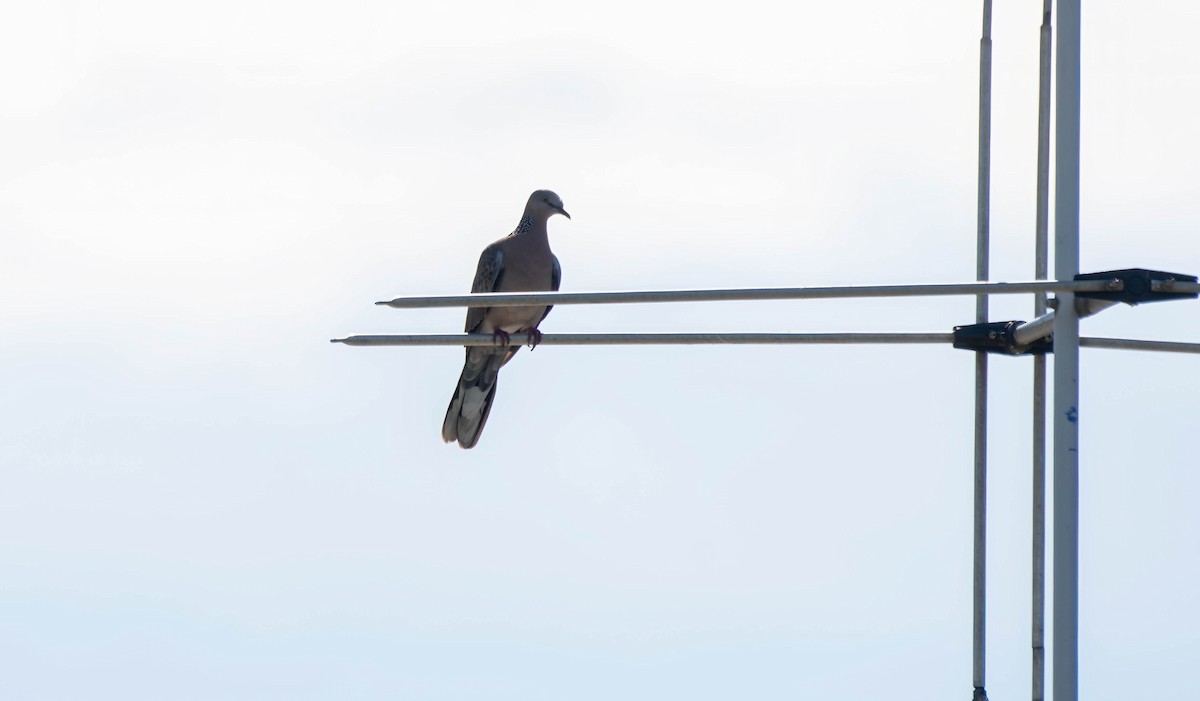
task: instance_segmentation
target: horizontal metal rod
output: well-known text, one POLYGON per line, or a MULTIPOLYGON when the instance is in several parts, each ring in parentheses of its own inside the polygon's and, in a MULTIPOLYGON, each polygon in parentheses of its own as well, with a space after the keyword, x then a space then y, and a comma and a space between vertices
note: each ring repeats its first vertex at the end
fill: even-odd
POLYGON ((1111 338, 1091 337, 1082 337, 1079 342, 1085 347, 1112 349, 1174 352, 1185 353, 1200 353, 1200 343, 1192 343, 1111 338))
MULTIPOLYGON (((642 333, 592 333, 544 334, 539 345, 648 345, 743 344, 939 344, 953 342, 953 333, 928 333, 642 333)), ((405 335, 363 335, 331 340, 331 342, 355 346, 495 346, 497 341, 488 334, 409 334, 405 335)), ((511 334, 510 345, 526 345, 529 341, 527 334, 511 334)))
MULTIPOLYGON (((540 345, 587 346, 614 345, 775 345, 798 344, 939 344, 953 342, 952 333, 926 332, 865 333, 571 333, 543 335, 540 345)), ((484 334, 402 334, 398 335, 358 335, 330 341, 353 346, 490 346, 496 343, 494 337, 484 334)), ((1111 338, 1081 338, 1081 345, 1085 347, 1191 353, 1200 353, 1200 343, 1192 343, 1111 338)), ((526 345, 530 338, 525 334, 511 334, 510 345, 526 345)))
POLYGON ((753 288, 731 289, 589 292, 483 293, 466 295, 403 297, 375 303, 396 308, 488 307, 539 305, 737 301, 887 297, 938 296, 989 294, 1024 294, 1040 292, 1091 292, 1123 290, 1123 282, 1113 280, 942 283, 928 284, 781 288, 753 288))

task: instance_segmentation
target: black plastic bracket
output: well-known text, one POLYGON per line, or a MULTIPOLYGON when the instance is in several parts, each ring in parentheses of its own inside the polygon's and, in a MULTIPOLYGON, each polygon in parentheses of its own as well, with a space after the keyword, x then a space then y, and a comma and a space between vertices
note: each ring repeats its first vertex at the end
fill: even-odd
POLYGON ((1074 280, 1121 280, 1124 289, 1119 291, 1089 292, 1077 292, 1075 297, 1126 303, 1132 305, 1144 303, 1182 299, 1194 299, 1200 296, 1196 293, 1174 292, 1168 290, 1170 282, 1197 282, 1197 277, 1193 276, 1143 269, 1125 269, 1110 271, 1074 275, 1074 280), (1159 283, 1159 289, 1155 289, 1155 283, 1159 283))
POLYGON ((953 330, 953 344, 954 348, 1010 355, 1032 355, 1049 353, 1053 351, 1052 337, 1044 337, 1025 347, 1018 347, 1015 338, 1015 330, 1025 321, 1007 321, 955 326, 953 330))

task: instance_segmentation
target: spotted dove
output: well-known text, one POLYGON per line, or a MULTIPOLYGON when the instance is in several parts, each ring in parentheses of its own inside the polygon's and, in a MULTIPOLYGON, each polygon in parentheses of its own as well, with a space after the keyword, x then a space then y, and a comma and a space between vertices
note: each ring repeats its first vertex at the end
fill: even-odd
MULTIPOLYGON (((533 347, 541 335, 537 328, 553 306, 468 308, 464 331, 475 334, 491 334, 498 342, 492 346, 471 346, 466 348, 465 364, 446 413, 441 435, 446 443, 457 442, 464 450, 475 446, 487 421, 495 394, 499 369, 513 357, 521 346, 508 345, 508 333, 528 333, 533 347)), ((531 194, 517 228, 512 233, 486 247, 482 253, 471 289, 471 293, 559 290, 562 268, 548 245, 547 220, 556 213, 569 217, 558 195, 548 190, 539 190, 531 194)))

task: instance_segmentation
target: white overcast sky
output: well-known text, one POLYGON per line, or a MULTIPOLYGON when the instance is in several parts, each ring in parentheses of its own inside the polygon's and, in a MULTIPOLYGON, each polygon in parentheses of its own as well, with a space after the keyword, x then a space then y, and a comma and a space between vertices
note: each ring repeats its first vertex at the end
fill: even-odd
MULTIPOLYGON (((437 431, 461 364, 461 349, 362 349, 328 344, 347 333, 458 332, 462 310, 400 312, 371 305, 390 296, 467 291, 480 248, 513 228, 530 190, 556 189, 574 218, 550 223, 567 290, 962 281, 973 277, 980 3, 867 1, 852 3, 311 3, 9 2, 0 21, 0 691, 3 699, 489 699, 969 698, 971 679, 971 354, 942 347, 540 348, 505 368, 488 429, 473 452, 442 445, 437 431)), ((1200 658, 1197 357, 1095 350, 1083 354, 1081 388, 1081 692, 1090 699, 1166 698, 1187 687, 1178 674, 1200 658)), ((1185 2, 1084 2, 1082 269, 1144 267, 1200 273, 1198 8, 1185 2)), ((993 698, 1022 698, 1029 692, 1030 360, 992 360, 988 686, 993 698)), ((543 331, 942 331, 973 320, 974 300, 960 299, 557 308, 543 331)), ((996 3, 992 278, 1032 278, 1039 2, 996 3)), ((1198 302, 1112 309, 1084 324, 1085 335, 1200 341, 1198 302)), ((993 299, 993 319, 1029 318, 1030 298, 993 299)))

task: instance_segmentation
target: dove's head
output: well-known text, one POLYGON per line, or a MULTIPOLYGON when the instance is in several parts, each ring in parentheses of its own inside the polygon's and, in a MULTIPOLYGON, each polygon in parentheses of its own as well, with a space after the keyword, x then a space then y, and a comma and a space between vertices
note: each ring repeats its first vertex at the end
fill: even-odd
POLYGON ((570 219, 570 215, 565 210, 561 199, 555 192, 547 190, 538 190, 531 195, 526 208, 527 214, 547 219, 555 214, 561 214, 570 219))

